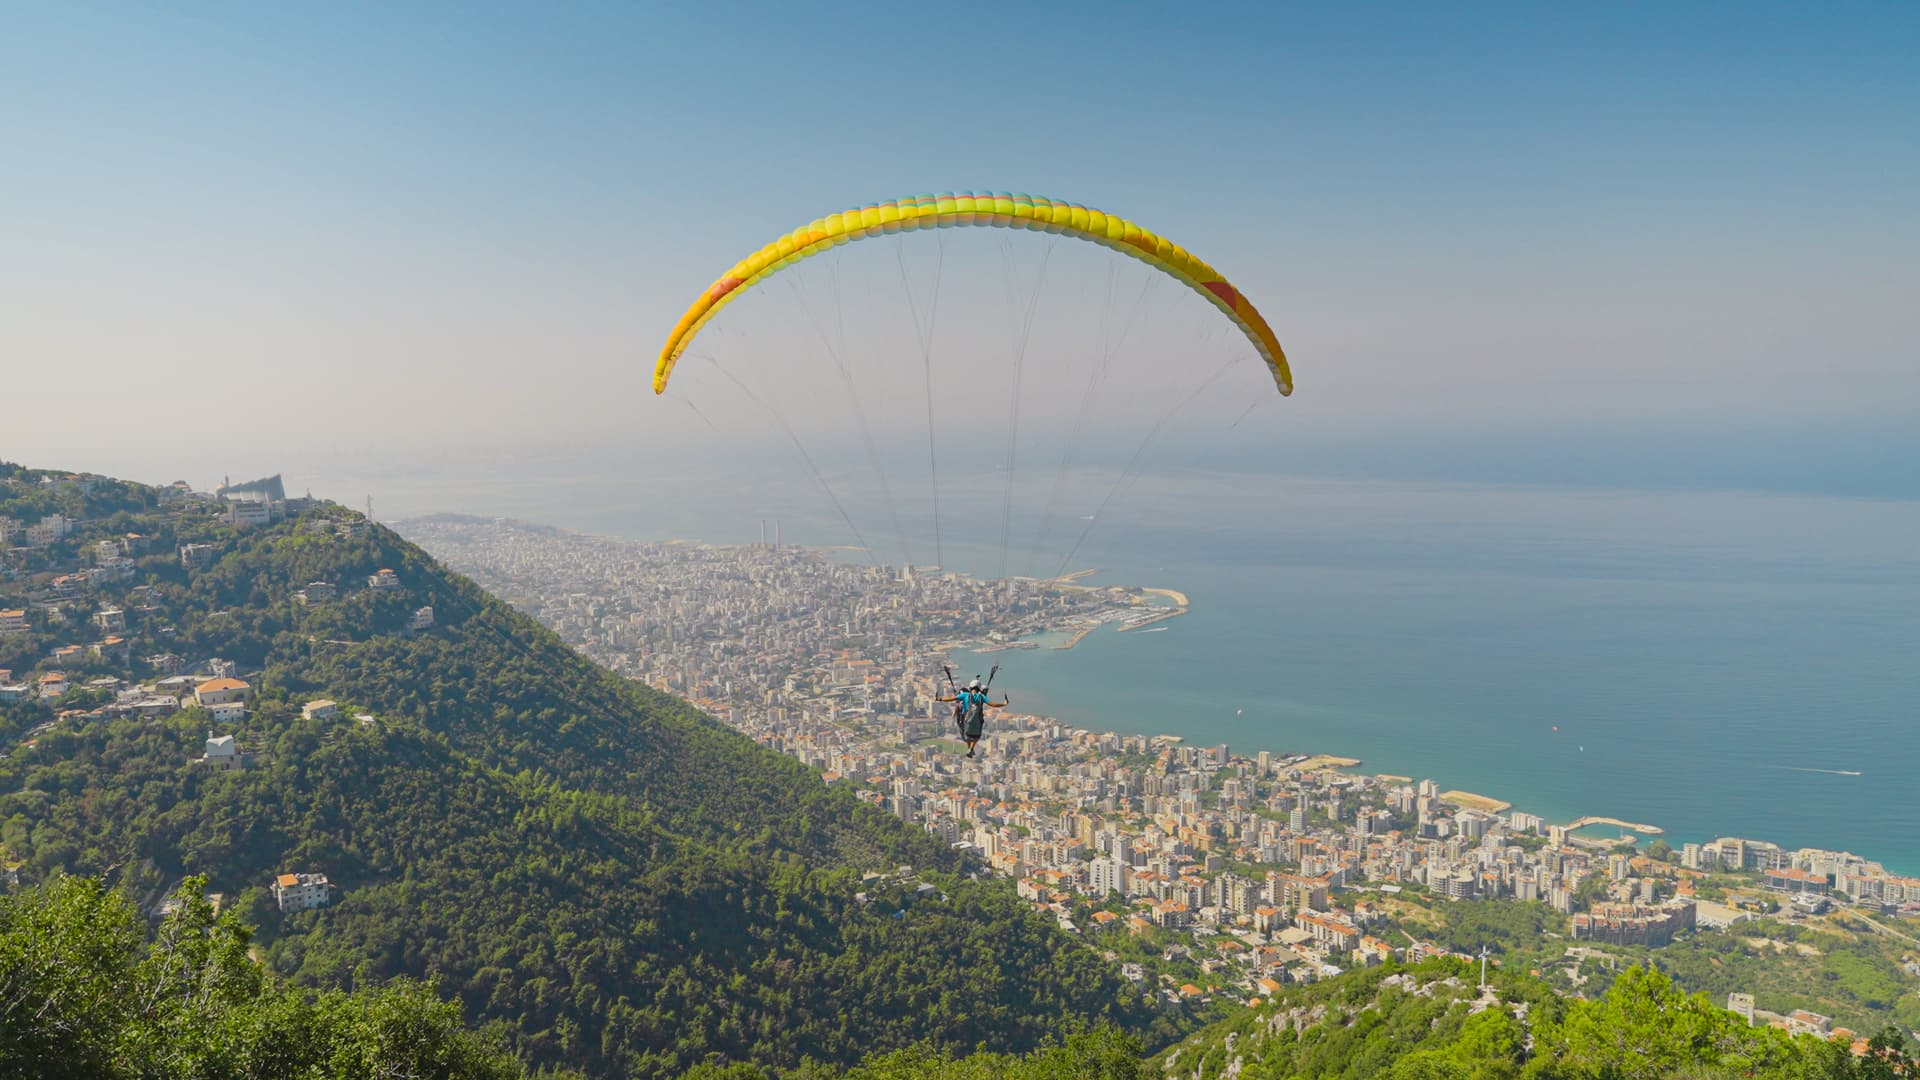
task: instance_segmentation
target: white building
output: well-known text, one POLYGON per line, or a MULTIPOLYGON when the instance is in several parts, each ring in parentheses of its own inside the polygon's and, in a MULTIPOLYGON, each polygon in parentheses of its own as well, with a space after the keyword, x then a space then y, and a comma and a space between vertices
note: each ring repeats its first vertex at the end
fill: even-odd
POLYGON ((26 538, 28 546, 42 546, 64 538, 70 532, 73 523, 62 515, 55 514, 44 516, 40 522, 26 528, 26 538))
POLYGON ((281 912, 301 911, 326 906, 332 899, 332 886, 325 874, 297 874, 290 873, 278 875, 270 889, 281 912))
POLYGON ((398 589, 402 586, 397 574, 390 569, 384 568, 368 578, 368 588, 377 590, 398 589))
POLYGON ((205 707, 213 720, 220 723, 237 723, 244 720, 246 713, 246 705, 240 701, 230 701, 215 704, 205 707))
POLYGON ((1103 898, 1111 892, 1117 892, 1125 895, 1128 889, 1130 870, 1127 865, 1119 860, 1110 858, 1094 859, 1089 865, 1089 891, 1095 898, 1103 898))
POLYGON ((407 628, 411 631, 417 631, 431 628, 435 623, 434 609, 430 606, 423 606, 415 611, 408 621, 407 628))
POLYGON ((210 732, 205 744, 205 752, 200 761, 212 769, 223 771, 243 768, 244 761, 237 748, 233 735, 213 736, 210 732))
POLYGON ((334 586, 327 582, 312 582, 294 594, 294 600, 302 606, 318 603, 322 603, 333 599, 335 592, 334 586))
POLYGON ((229 519, 232 524, 248 526, 262 526, 271 524, 274 515, 270 503, 253 501, 234 501, 229 503, 229 519))
POLYGON ((324 720, 332 718, 337 712, 337 706, 334 701, 322 699, 308 702, 302 707, 302 715, 304 719, 313 720, 324 720))

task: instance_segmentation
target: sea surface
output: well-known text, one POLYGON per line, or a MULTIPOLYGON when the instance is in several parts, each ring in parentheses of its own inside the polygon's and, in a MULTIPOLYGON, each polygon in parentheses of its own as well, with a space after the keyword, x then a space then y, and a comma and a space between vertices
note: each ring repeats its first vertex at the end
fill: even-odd
MULTIPOLYGON (((1421 777, 1502 799, 1558 822, 1598 814, 1664 826, 1670 843, 1734 836, 1853 851, 1920 875, 1920 501, 1763 492, 1308 478, 1189 465, 1153 470, 1127 486, 1094 521, 1083 516, 1108 485, 1097 475, 1054 504, 1041 484, 1006 503, 996 478, 944 483, 938 530, 926 495, 895 488, 891 510, 859 491, 857 466, 828 471, 851 518, 882 561, 934 562, 977 574, 1054 573, 1075 536, 1087 535, 1068 565, 1100 570, 1085 582, 1161 586, 1187 593, 1193 609, 1158 633, 1099 631, 1071 651, 1025 650, 961 659, 982 672, 994 661, 1016 706, 1091 728, 1179 735, 1195 743, 1356 756, 1365 770, 1421 777)), ((850 544, 849 528, 803 471, 721 462, 682 472, 675 462, 505 455, 376 469, 325 465, 288 481, 350 503, 371 492, 381 518, 445 511, 500 515, 603 534, 747 543, 775 524, 790 544, 850 544)))

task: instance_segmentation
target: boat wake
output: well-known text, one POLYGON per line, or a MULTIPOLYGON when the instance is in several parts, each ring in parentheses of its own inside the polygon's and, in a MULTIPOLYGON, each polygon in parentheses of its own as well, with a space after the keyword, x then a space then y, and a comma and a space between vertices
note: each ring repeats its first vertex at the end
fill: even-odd
POLYGON ((1774 765, 1773 768, 1787 770, 1842 776, 1855 777, 1863 775, 1862 771, 1852 770, 1840 770, 1798 766, 1782 765, 1774 765))

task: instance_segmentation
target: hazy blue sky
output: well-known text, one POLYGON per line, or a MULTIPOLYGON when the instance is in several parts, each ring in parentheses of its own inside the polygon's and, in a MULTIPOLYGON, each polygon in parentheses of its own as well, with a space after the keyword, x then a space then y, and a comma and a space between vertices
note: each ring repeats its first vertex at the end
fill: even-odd
MULTIPOLYGON (((698 422, 646 390, 658 343, 696 291, 749 249, 819 214, 873 198, 943 188, 1002 187, 1077 199, 1137 218, 1211 260, 1261 304, 1294 358, 1299 393, 1262 417, 1353 435, 1437 423, 1750 424, 1753 429, 1912 429, 1920 411, 1920 5, 1868 5, 1118 5, 929 8, 877 5, 0 5, 0 271, 1 457, 138 474, 144 448, 169 431, 206 445, 316 447, 589 436, 641 446, 698 422)), ((1038 358, 1024 409, 1039 419, 1071 417, 1079 391, 1038 358)), ((844 270, 854 283, 898 273, 884 242, 844 270)), ((1104 252, 1060 258, 1084 305, 1104 252)), ((952 286, 956 304, 1005 288, 1004 272, 952 286)), ((898 325, 900 302, 851 296, 855 324, 885 304, 898 325)), ((988 347, 956 326, 942 356, 988 347)), ((741 321, 768 341, 779 316, 747 311, 741 321)), ((959 266, 992 268, 992 242, 959 266)))

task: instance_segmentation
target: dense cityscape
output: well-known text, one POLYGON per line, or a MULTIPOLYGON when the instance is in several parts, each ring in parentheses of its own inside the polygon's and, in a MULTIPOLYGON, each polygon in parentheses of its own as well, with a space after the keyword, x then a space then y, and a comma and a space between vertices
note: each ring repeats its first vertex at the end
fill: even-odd
MULTIPOLYGON (((1352 759, 1273 749, 1187 746, 1179 738, 1090 731, 1010 710, 993 716, 977 759, 956 752, 943 663, 947 650, 1067 647, 1103 624, 1134 628, 1185 610, 1178 592, 1033 580, 979 581, 958 574, 869 566, 775 543, 739 546, 635 542, 499 521, 444 517, 403 523, 402 531, 616 671, 687 698, 737 729, 818 769, 827 781, 855 784, 870 801, 977 854, 1071 931, 1082 921, 1232 938, 1237 947, 1209 951, 1216 986, 1247 996, 1432 947, 1373 934, 1404 891, 1451 899, 1541 901, 1570 916, 1572 936, 1599 944, 1658 946, 1695 927, 1723 928, 1769 908, 1816 916, 1838 901, 1868 913, 1920 913, 1920 880, 1898 877, 1860 855, 1729 837, 1671 848, 1661 841, 1631 848, 1659 828, 1602 817, 1557 824, 1427 778, 1359 774, 1352 759), (1748 889, 1702 889, 1709 876, 1739 875, 1748 889), (1580 831, 1587 825, 1616 825, 1623 834, 1598 839, 1580 831)), ((1822 1016, 1769 1018, 1799 1030, 1822 1030, 1822 1016)), ((1187 984, 1162 989, 1170 998, 1206 992, 1187 984)))

